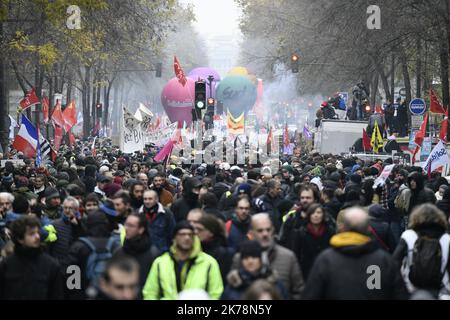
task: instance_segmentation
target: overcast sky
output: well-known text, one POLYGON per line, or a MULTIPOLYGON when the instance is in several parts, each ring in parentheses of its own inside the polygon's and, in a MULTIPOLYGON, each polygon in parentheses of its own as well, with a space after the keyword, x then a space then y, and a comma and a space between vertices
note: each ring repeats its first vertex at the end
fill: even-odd
POLYGON ((198 32, 205 41, 207 46, 209 59, 210 63, 210 67, 216 68, 222 76, 232 67, 237 65, 239 50, 239 44, 242 38, 242 35, 239 28, 239 18, 241 14, 241 10, 237 5, 234 0, 179 0, 183 4, 193 4, 196 17, 196 21, 194 25, 198 32))
POLYGON ((198 31, 209 38, 210 36, 227 35, 233 34, 240 35, 238 24, 238 19, 241 13, 240 9, 233 0, 180 0, 181 3, 185 4, 189 3, 195 5, 194 12, 196 15, 197 21, 195 25, 198 31))

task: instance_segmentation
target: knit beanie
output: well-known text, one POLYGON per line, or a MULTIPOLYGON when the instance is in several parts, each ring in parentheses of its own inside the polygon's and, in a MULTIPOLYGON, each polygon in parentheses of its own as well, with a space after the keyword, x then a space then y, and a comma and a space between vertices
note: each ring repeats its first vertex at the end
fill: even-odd
POLYGON ((252 257, 261 258, 263 250, 259 242, 255 241, 245 241, 241 243, 239 251, 241 256, 241 260, 247 257, 252 257))

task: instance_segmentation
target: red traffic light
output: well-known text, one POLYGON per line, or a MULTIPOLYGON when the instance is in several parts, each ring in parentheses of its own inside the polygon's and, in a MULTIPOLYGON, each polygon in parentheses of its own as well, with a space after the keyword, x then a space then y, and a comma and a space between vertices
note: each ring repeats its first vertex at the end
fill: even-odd
POLYGON ((370 105, 366 105, 365 107, 365 111, 367 112, 371 112, 371 106, 370 105))
POLYGON ((300 58, 295 54, 293 54, 291 58, 293 62, 294 61, 296 61, 300 58))
POLYGON ((214 105, 215 100, 213 99, 215 98, 208 98, 207 102, 209 106, 210 105, 214 105))

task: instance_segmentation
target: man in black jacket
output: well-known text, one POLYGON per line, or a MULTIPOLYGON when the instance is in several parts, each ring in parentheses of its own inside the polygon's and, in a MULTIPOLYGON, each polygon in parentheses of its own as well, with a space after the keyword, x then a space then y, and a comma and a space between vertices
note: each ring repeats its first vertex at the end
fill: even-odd
MULTIPOLYGON (((81 277, 81 284, 80 289, 75 288, 68 291, 68 296, 70 299, 83 300, 86 298, 86 291, 92 283, 88 276, 88 259, 93 251, 85 241, 82 240, 85 238, 80 238, 72 244, 64 264, 65 269, 69 266, 74 265, 80 267, 81 277)), ((97 253, 106 253, 109 251, 112 255, 118 248, 117 243, 113 241, 111 243, 111 233, 108 220, 102 211, 98 211, 89 215, 86 220, 87 236, 86 238, 95 249, 97 253), (111 250, 107 249, 110 244, 111 250)))
POLYGON ((50 255, 57 259, 61 264, 66 257, 72 243, 76 240, 83 234, 83 230, 79 210, 79 201, 73 197, 69 196, 63 201, 63 216, 52 223, 55 228, 57 233, 57 240, 51 244, 49 249, 50 255))
POLYGON ((344 299, 348 300, 359 299, 376 300, 407 299, 408 295, 398 267, 390 254, 381 249, 377 245, 368 235, 369 218, 367 213, 364 209, 357 207, 346 209, 343 218, 343 231, 330 239, 331 248, 325 250, 318 256, 313 265, 303 293, 303 298, 316 300, 323 299, 344 299))
POLYGON ((135 258, 139 265, 139 292, 141 292, 146 280, 152 264, 155 258, 159 256, 159 250, 151 242, 148 230, 147 221, 145 215, 134 213, 127 217, 125 224, 126 237, 122 248, 116 251, 115 255, 127 255, 135 258))
POLYGON ((199 206, 198 200, 199 196, 200 189, 203 184, 196 178, 188 177, 183 183, 183 192, 182 197, 174 202, 171 207, 171 211, 173 212, 175 219, 177 223, 181 221, 186 220, 187 215, 191 209, 198 208, 199 206))
POLYGON ((279 232, 282 222, 281 214, 278 209, 278 205, 282 198, 280 197, 281 191, 281 183, 273 178, 266 183, 267 191, 264 195, 254 200, 255 213, 268 213, 271 219, 276 232, 277 233, 279 232))
POLYGON ((0 300, 51 300, 64 298, 64 282, 62 273, 58 262, 47 254, 43 252, 40 246, 40 222, 36 217, 30 216, 24 216, 12 222, 10 228, 15 248, 15 253, 7 258, 0 263, 0 300))

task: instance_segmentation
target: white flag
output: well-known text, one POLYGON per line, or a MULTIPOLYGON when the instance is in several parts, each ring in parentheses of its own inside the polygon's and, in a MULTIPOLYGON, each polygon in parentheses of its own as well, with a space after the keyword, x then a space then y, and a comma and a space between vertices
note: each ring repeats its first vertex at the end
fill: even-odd
POLYGON ((446 150, 445 146, 442 142, 442 140, 440 140, 436 146, 434 148, 423 166, 423 168, 427 173, 429 168, 430 163, 431 167, 430 172, 431 172, 440 167, 450 163, 450 158, 446 150))
POLYGON ((14 131, 14 128, 17 127, 18 127, 18 125, 15 119, 10 115, 9 116, 11 123, 9 129, 9 139, 13 140, 15 135, 14 131))

